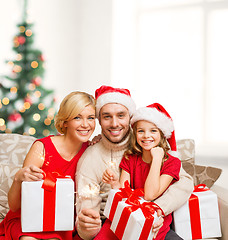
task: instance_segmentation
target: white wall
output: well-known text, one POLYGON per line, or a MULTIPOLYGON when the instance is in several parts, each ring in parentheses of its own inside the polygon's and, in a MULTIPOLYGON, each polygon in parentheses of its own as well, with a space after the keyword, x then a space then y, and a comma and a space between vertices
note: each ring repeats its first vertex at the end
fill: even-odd
MULTIPOLYGON (((110 84, 110 78, 111 30, 112 4, 112 0, 98 0, 94 1, 88 0, 69 0, 65 1, 61 0, 38 0, 40 1, 28 0, 29 14, 30 18, 34 24, 33 30, 34 36, 34 45, 43 52, 46 62, 46 68, 44 84, 47 87, 55 90, 59 102, 63 97, 72 91, 77 90, 85 91, 94 94, 94 90, 102 84, 110 84)), ((23 0, 0 0, 0 29, 1 33, 0 56, 0 75, 9 71, 4 60, 14 59, 14 52, 12 51, 13 43, 12 39, 18 32, 16 25, 21 22, 21 18, 23 6, 23 0)))

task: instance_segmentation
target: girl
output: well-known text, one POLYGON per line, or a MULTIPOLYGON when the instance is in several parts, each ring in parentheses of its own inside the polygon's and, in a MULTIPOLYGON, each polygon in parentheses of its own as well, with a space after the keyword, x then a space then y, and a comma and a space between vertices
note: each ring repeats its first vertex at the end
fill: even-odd
MULTIPOLYGON (((116 188, 123 187, 123 184, 127 179, 130 183, 131 188, 135 189, 140 188, 144 188, 144 196, 145 200, 153 201, 157 198, 175 181, 179 181, 179 174, 181 163, 179 159, 173 156, 176 150, 176 146, 173 122, 171 118, 164 108, 159 103, 155 103, 144 108, 141 108, 136 111, 131 120, 131 124, 133 128, 133 134, 130 149, 126 151, 124 157, 120 163, 120 167, 122 170, 120 180, 109 168, 104 172, 103 181, 110 184, 112 188, 116 188), (172 153, 169 151, 171 147, 172 153)), ((171 214, 164 218, 164 223, 157 236, 156 239, 165 239, 166 234, 170 229, 169 225, 171 224, 172 218, 171 214)))
POLYGON ((46 137, 35 141, 31 147, 24 161, 23 167, 16 173, 13 183, 8 194, 8 201, 10 210, 4 220, 0 225, 0 229, 4 227, 5 239, 10 240, 33 240, 37 239, 68 240, 72 239, 72 231, 28 233, 22 233, 21 228, 20 205, 21 207, 21 183, 24 181, 35 181, 42 180, 44 171, 54 171, 61 169, 62 173, 66 175, 70 175, 73 180, 75 179, 75 174, 78 160, 87 147, 88 145, 88 141, 95 128, 95 99, 90 95, 83 92, 72 92, 64 98, 60 106, 58 113, 55 118, 55 124, 56 128, 62 135, 46 137))

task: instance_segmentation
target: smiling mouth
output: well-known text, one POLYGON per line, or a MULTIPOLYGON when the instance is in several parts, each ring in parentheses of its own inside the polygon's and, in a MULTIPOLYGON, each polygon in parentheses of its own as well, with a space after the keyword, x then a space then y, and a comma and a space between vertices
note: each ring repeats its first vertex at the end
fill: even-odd
POLYGON ((90 130, 78 130, 78 131, 81 135, 85 136, 89 134, 90 130))
POLYGON ((117 129, 119 130, 110 130, 108 131, 112 134, 110 135, 117 136, 120 134, 120 133, 122 129, 117 129))

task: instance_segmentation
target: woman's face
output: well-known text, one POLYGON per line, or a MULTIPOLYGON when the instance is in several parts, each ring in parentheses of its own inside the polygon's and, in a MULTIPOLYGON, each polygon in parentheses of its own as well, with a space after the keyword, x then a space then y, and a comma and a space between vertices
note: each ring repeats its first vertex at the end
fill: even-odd
POLYGON ((141 120, 137 122, 136 131, 136 139, 138 143, 142 148, 143 150, 147 150, 148 151, 155 147, 159 145, 161 139, 161 135, 159 129, 152 123, 147 121, 141 120))
POLYGON ((66 128, 66 135, 75 137, 78 140, 82 142, 87 142, 91 136, 95 129, 95 109, 90 105, 88 105, 82 110, 80 114, 79 114, 73 119, 64 123, 64 127, 66 128))

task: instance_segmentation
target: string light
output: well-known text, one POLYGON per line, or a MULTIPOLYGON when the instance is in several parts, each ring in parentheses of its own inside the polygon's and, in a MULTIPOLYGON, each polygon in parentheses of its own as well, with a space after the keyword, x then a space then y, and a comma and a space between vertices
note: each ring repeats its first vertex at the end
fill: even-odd
POLYGON ((0 126, 0 130, 3 131, 7 130, 6 129, 6 125, 2 125, 4 126, 0 126))
POLYGON ((22 71, 22 67, 18 65, 15 65, 13 69, 14 72, 18 73, 22 71))
POLYGON ((16 57, 17 62, 18 61, 22 60, 22 55, 21 54, 17 54, 16 57))
POLYGON ((11 87, 10 92, 13 93, 17 93, 17 87, 11 87))
POLYGON ((24 26, 20 26, 19 29, 19 30, 21 33, 25 32, 25 27, 24 26))
POLYGON ((35 91, 34 95, 38 98, 42 97, 41 96, 41 92, 39 91, 35 91))
POLYGON ((32 69, 33 68, 37 68, 38 66, 38 62, 36 61, 32 61, 31 64, 32 69))
POLYGON ((51 123, 51 119, 47 118, 44 120, 44 124, 46 125, 50 125, 51 123))
POLYGON ((43 135, 46 136, 50 135, 50 131, 48 129, 44 129, 46 130, 43 130, 43 135))
POLYGON ((45 105, 42 103, 41 102, 38 106, 39 111, 40 110, 44 110, 45 109, 45 105))
POLYGON ((6 97, 2 99, 2 103, 5 105, 8 105, 10 101, 8 101, 10 100, 6 97))
POLYGON ((34 122, 35 121, 39 121, 41 117, 40 114, 36 113, 33 115, 34 122))
POLYGON ((34 135, 36 133, 36 129, 32 127, 31 128, 30 127, 28 131, 30 135, 34 135))
POLYGON ((2 118, 0 118, 0 125, 1 127, 5 125, 5 120, 2 118))
POLYGON ((22 108, 21 107, 19 111, 22 113, 23 113, 27 110, 23 107, 22 108))
POLYGON ((9 61, 7 64, 12 67, 14 64, 12 61, 9 61))
POLYGON ((30 108, 30 106, 31 106, 29 102, 25 102, 24 105, 24 107, 26 110, 30 108))
POLYGON ((31 89, 31 91, 35 90, 36 87, 34 83, 30 83, 28 87, 30 91, 31 89))
POLYGON ((29 37, 32 35, 32 32, 29 28, 27 31, 26 29, 25 35, 29 37))

